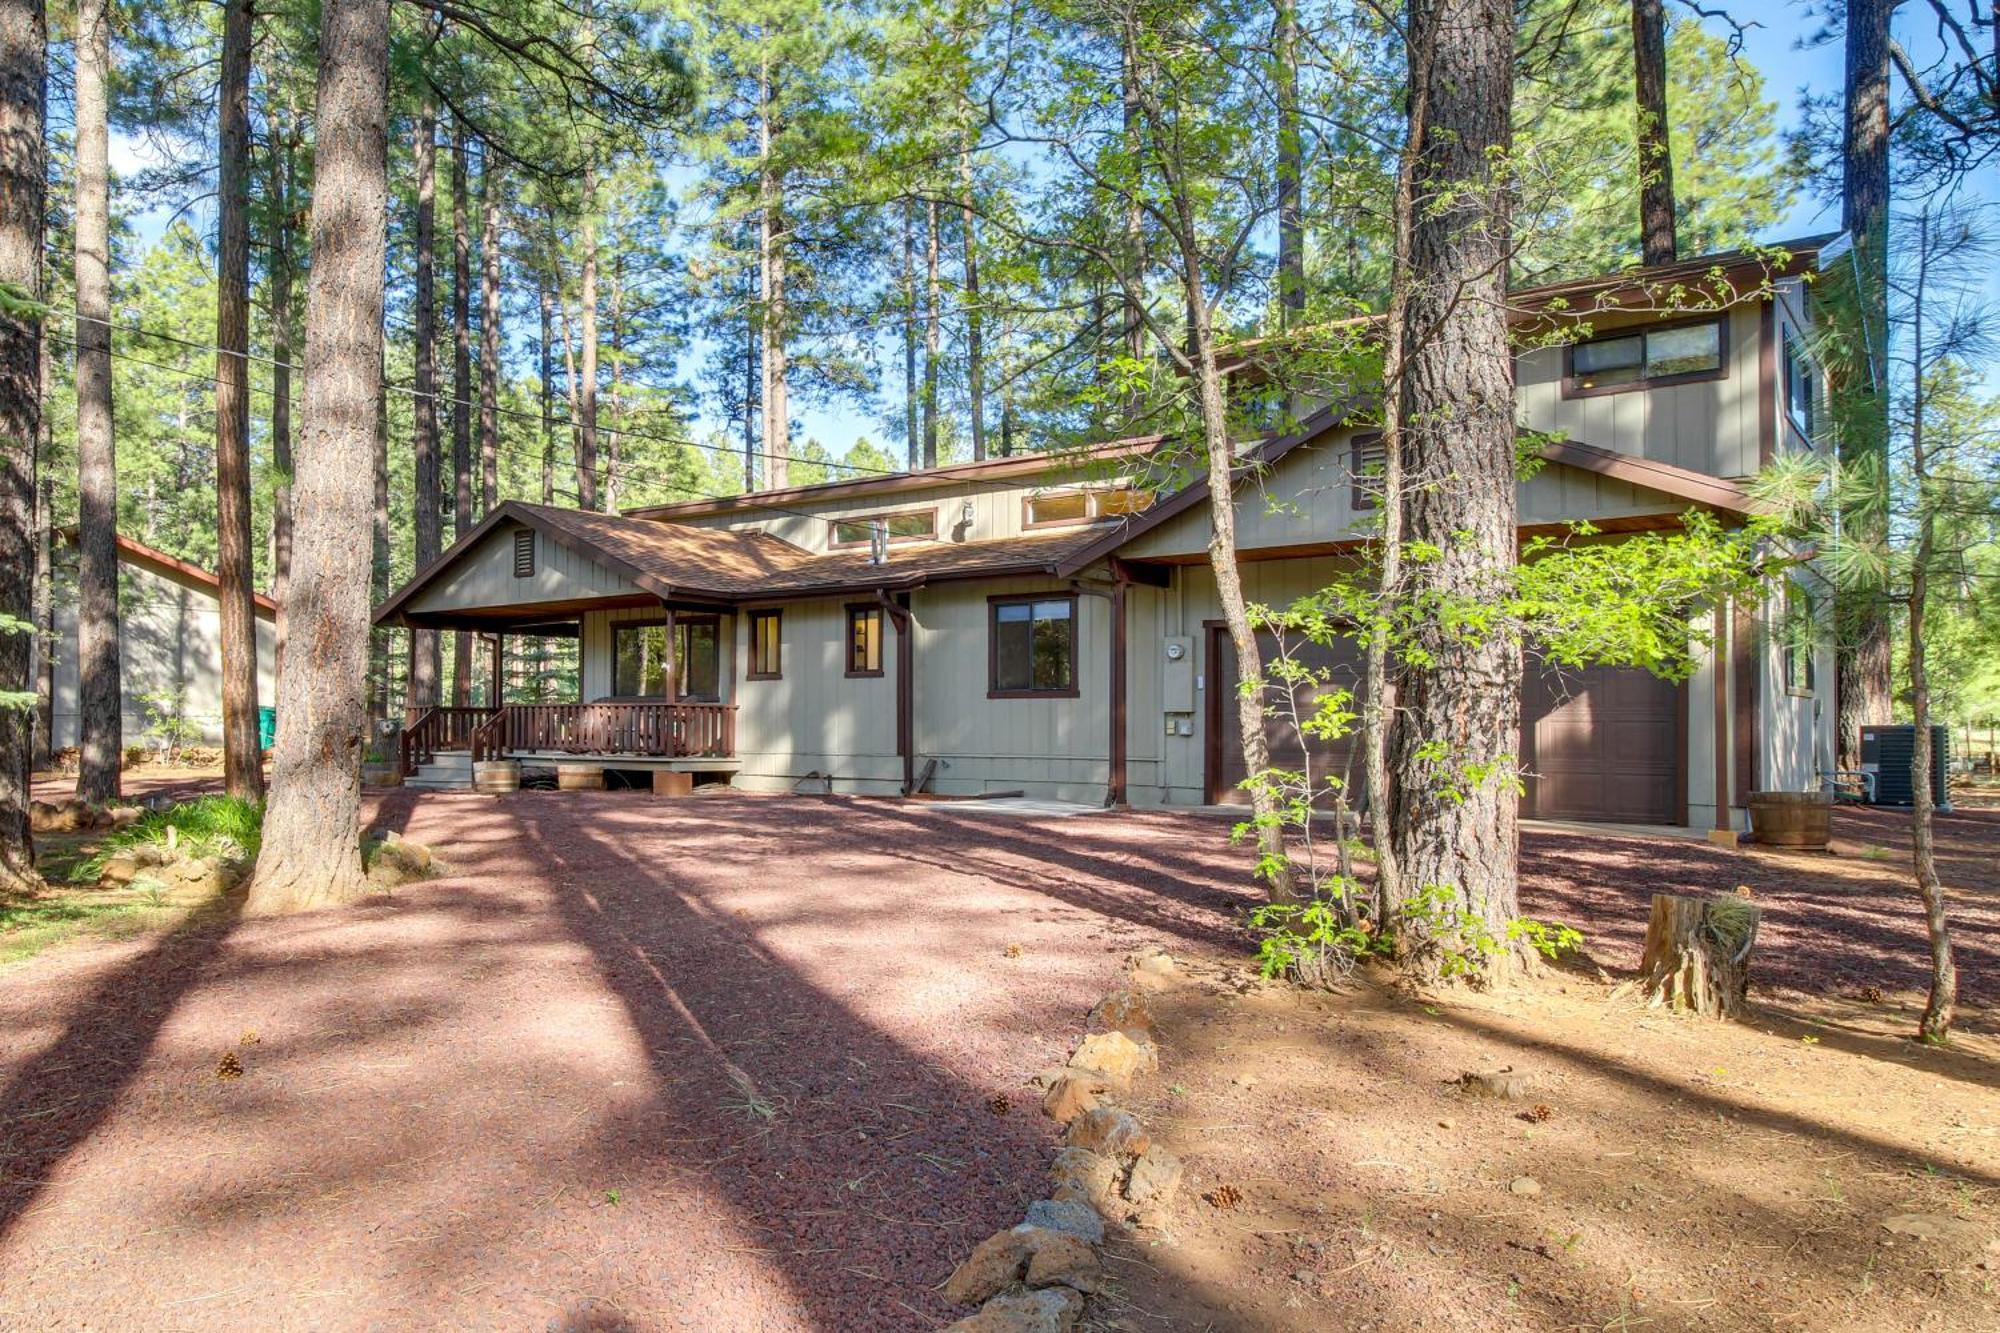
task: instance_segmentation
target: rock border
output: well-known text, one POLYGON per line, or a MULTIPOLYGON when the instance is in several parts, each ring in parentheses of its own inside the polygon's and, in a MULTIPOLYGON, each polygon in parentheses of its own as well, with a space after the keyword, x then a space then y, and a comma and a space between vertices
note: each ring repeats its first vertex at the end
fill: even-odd
POLYGON ((1030 1203, 1023 1222, 984 1239, 944 1282, 942 1294, 955 1305, 980 1305, 979 1311, 950 1325, 943 1333, 1068 1333, 1082 1316, 1089 1296, 1102 1289, 1106 1279, 1100 1250, 1108 1228, 1141 1225, 1175 1198, 1185 1171, 1179 1159, 1153 1140, 1137 1118, 1113 1099, 1129 1091, 1134 1076, 1159 1069, 1154 1020, 1144 993, 1174 984, 1179 970, 1171 954, 1154 947, 1127 959, 1127 985, 1105 995, 1088 1013, 1088 1031, 1066 1064, 1038 1072, 1029 1083, 1043 1093, 1043 1112, 1065 1127, 1064 1144, 1052 1161, 1050 1196, 1030 1203))

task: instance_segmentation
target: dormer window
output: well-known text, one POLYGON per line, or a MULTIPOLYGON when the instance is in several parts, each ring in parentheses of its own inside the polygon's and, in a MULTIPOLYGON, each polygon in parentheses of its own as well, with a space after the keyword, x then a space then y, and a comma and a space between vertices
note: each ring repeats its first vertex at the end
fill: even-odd
POLYGON ((1023 527, 1028 529, 1082 524, 1105 518, 1118 517, 1142 513, 1152 505, 1154 494, 1133 484, 1106 487, 1051 490, 1023 497, 1023 527))
POLYGON ((1565 347, 1564 396, 1572 397, 1619 392, 1724 378, 1727 373, 1728 338, 1726 320, 1720 317, 1618 332, 1565 347))

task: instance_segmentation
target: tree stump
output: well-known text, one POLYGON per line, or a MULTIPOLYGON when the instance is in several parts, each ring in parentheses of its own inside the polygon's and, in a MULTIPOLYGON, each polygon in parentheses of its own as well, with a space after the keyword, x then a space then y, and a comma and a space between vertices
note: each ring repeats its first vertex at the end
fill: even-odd
POLYGON ((1652 899, 1641 970, 1649 1004, 1731 1019, 1741 1010, 1747 989, 1749 964, 1760 920, 1760 909, 1739 897, 1704 899, 1657 893, 1652 899))

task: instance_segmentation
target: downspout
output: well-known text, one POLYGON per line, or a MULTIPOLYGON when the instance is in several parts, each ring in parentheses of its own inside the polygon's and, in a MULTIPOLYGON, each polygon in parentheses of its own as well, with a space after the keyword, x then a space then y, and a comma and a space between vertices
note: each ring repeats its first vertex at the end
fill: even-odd
POLYGON ((1713 635, 1711 651, 1711 683, 1713 708, 1714 818, 1709 840, 1718 845, 1734 847, 1738 841, 1731 817, 1732 750, 1728 742, 1731 697, 1728 602, 1719 598, 1713 612, 1713 635))
POLYGON ((913 620, 907 592, 892 598, 885 589, 877 588, 876 597, 897 634, 896 665, 896 744, 902 767, 902 796, 913 795, 915 785, 913 620))

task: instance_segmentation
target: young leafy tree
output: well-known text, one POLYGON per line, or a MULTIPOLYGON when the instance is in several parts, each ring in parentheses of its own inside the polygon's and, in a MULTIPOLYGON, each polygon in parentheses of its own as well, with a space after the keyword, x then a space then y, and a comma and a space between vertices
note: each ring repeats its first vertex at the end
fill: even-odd
POLYGON ((389 19, 388 0, 327 0, 322 11, 316 110, 316 181, 306 333, 304 424, 297 459, 292 641, 278 681, 278 708, 286 721, 277 740, 271 798, 246 910, 256 913, 283 912, 347 900, 365 887, 360 856, 359 766, 366 728, 365 678, 369 620, 369 567, 354 556, 369 540, 373 505, 373 465, 380 400, 385 245, 389 19))
POLYGON ((36 444, 40 434, 43 265, 47 153, 46 138, 47 22, 42 0, 0 0, 0 619, 0 687, 6 706, 0 708, 0 889, 19 893, 39 887, 28 820, 32 693, 29 687, 33 493, 36 444))
POLYGON ((110 255, 109 86, 113 74, 110 0, 82 0, 77 11, 75 78, 75 259, 79 573, 78 644, 80 739, 77 797, 93 803, 107 803, 119 796, 122 743, 116 460, 114 433, 110 255))

